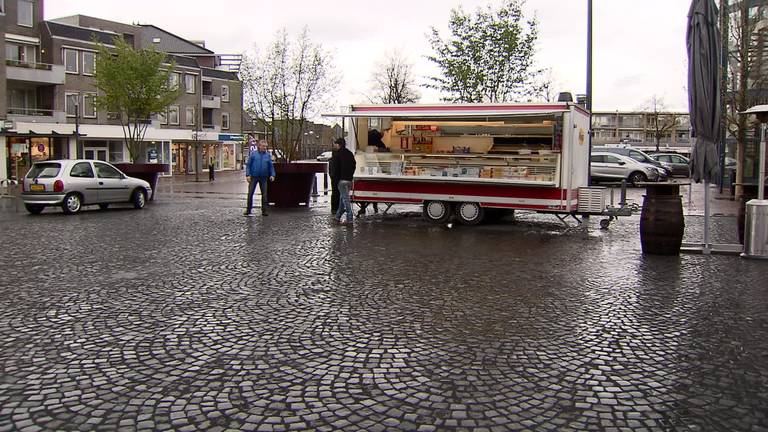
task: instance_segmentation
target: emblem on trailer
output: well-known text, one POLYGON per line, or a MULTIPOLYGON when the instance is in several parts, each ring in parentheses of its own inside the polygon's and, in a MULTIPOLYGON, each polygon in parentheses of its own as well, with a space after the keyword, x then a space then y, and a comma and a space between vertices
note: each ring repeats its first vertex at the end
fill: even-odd
POLYGON ((578 136, 579 144, 582 145, 583 145, 585 140, 585 136, 584 129, 580 127, 578 136))

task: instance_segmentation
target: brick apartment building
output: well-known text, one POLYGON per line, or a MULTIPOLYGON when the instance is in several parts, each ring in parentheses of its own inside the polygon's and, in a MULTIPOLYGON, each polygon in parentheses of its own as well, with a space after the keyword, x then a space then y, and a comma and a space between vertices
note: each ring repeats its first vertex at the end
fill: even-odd
POLYGON ((152 158, 171 167, 167 173, 188 173, 201 170, 210 157, 214 157, 217 169, 236 169, 242 156, 242 85, 237 76, 236 63, 226 63, 227 56, 216 54, 201 43, 190 41, 152 25, 132 25, 81 15, 43 21, 44 0, 0 0, 0 40, 6 59, 0 65, 0 109, 0 179, 22 176, 32 163, 39 160, 62 158, 90 158, 116 162, 128 161, 129 156, 124 144, 122 126, 109 113, 96 110, 94 102, 98 96, 93 79, 97 49, 96 41, 111 47, 115 37, 122 37, 135 48, 155 47, 176 64, 170 82, 182 88, 181 96, 164 112, 155 114, 147 131, 141 159, 152 158))

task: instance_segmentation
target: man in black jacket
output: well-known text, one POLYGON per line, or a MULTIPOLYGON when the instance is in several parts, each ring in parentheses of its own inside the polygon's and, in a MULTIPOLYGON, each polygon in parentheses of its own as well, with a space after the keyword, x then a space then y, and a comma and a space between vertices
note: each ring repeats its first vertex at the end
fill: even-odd
POLYGON ((335 214, 335 220, 342 224, 352 224, 353 220, 353 213, 350 200, 350 191, 354 174, 356 169, 356 163, 354 155, 351 151, 346 148, 346 142, 343 138, 339 138, 334 143, 336 151, 333 157, 336 160, 331 164, 333 171, 330 177, 338 179, 338 185, 340 197, 340 204, 335 214), (346 222, 341 221, 341 217, 346 213, 346 222))
POLYGON ((333 146, 332 156, 328 163, 328 173, 330 178, 331 184, 331 197, 330 201, 331 205, 331 213, 335 215, 339 207, 340 198, 338 182, 339 179, 336 176, 337 149, 337 145, 335 143, 333 146))

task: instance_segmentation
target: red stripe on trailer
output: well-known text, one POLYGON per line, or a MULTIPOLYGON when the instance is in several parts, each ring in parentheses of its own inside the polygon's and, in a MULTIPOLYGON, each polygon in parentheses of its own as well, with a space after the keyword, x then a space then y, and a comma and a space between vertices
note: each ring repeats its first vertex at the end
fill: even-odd
POLYGON ((565 199, 567 190, 550 187, 544 187, 490 184, 466 183, 448 183, 421 181, 386 181, 354 180, 354 191, 404 193, 417 193, 451 195, 471 195, 489 197, 523 198, 559 200, 565 199))
POLYGON ((402 105, 388 106, 353 106, 353 112, 358 112, 375 111, 379 112, 392 111, 448 111, 490 111, 495 110, 523 111, 540 110, 565 109, 569 108, 567 104, 542 104, 540 105, 424 105, 406 106, 402 105))

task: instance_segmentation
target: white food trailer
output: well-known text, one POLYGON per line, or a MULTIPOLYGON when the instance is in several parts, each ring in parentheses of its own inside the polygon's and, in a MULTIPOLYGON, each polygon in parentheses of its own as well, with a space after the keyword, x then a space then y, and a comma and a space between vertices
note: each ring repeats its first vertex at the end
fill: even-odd
POLYGON ((348 147, 356 154, 357 166, 353 184, 352 201, 359 202, 422 204, 424 217, 436 222, 445 222, 453 213, 461 223, 472 225, 481 222, 488 209, 518 209, 552 213, 563 219, 578 214, 601 214, 609 216, 604 226, 617 214, 606 213, 606 189, 602 187, 588 188, 589 148, 589 114, 579 105, 572 103, 538 103, 534 104, 516 104, 354 105, 348 113, 328 115, 344 117, 348 147), (381 139, 375 147, 368 141, 377 137, 376 130, 381 139))

